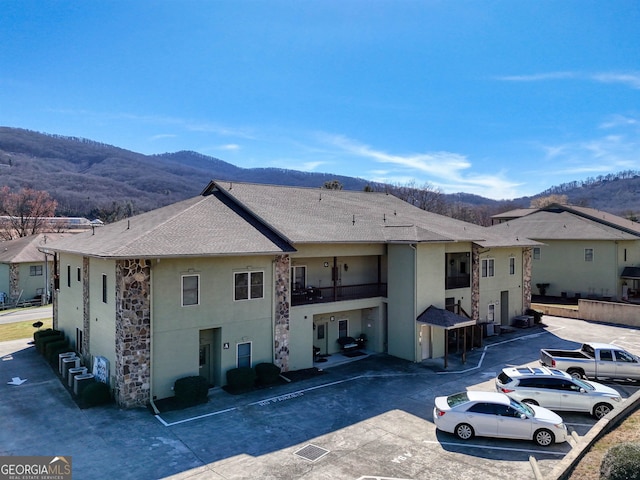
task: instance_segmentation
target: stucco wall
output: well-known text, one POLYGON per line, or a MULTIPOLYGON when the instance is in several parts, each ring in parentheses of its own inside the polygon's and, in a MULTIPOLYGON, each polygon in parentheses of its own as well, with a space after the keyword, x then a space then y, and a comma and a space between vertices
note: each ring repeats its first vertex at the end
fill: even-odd
POLYGON ((539 283, 550 283, 545 294, 553 296, 560 296, 563 291, 571 297, 578 293, 584 298, 591 295, 616 297, 618 295, 620 269, 618 265, 618 246, 615 242, 595 241, 564 241, 544 240, 545 245, 540 247, 540 259, 532 259, 532 286, 534 294, 538 294, 539 290, 535 285, 539 283), (589 262, 585 261, 585 248, 593 248, 593 261, 589 262))
POLYGON ((416 269, 416 249, 410 245, 389 245, 388 251, 389 273, 388 298, 388 354, 411 361, 416 361, 417 349, 417 344, 415 336, 416 328, 416 293, 415 289, 416 269))
POLYGON ((585 320, 591 320, 630 326, 636 327, 640 327, 640 305, 612 302, 604 302, 581 299, 579 300, 578 309, 580 317, 585 320))

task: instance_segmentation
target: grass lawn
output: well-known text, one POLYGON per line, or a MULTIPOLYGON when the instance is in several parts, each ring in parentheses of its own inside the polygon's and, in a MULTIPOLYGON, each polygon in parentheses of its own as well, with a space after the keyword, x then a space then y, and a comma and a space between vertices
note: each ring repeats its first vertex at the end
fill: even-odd
MULTIPOLYGON (((33 333, 39 329, 33 327, 34 320, 4 324, 0 324, 0 341, 6 341, 30 338, 33 339, 33 333)), ((40 329, 52 328, 52 321, 51 317, 46 319, 42 319, 43 325, 40 329)))
POLYGON ((593 445, 589 451, 580 461, 568 478, 571 480, 599 480, 600 476, 600 466, 603 458, 607 451, 616 444, 628 442, 640 442, 640 409, 632 413, 619 425, 613 430, 605 435, 593 445))

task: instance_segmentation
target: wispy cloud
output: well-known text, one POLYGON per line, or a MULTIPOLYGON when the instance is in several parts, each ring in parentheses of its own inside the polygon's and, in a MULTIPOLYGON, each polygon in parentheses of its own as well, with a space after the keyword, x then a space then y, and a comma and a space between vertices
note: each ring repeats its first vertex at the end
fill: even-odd
POLYGON ((558 72, 549 72, 529 74, 497 76, 495 80, 514 82, 534 82, 558 80, 576 79, 586 81, 592 81, 600 83, 617 83, 622 84, 634 89, 640 89, 640 72, 600 72, 592 73, 564 71, 558 72))
POLYGON ((161 140, 169 138, 175 138, 178 136, 174 134, 158 134, 150 137, 150 140, 153 141, 161 140))
POLYGON ((458 153, 440 151, 436 152, 401 154, 394 154, 378 150, 342 135, 325 135, 324 140, 333 146, 342 150, 344 154, 363 158, 387 165, 388 169, 369 169, 371 180, 386 183, 406 184, 411 183, 427 183, 441 189, 448 194, 462 191, 497 199, 516 197, 519 184, 506 179, 503 171, 488 175, 470 174, 464 174, 473 166, 466 156, 458 153))

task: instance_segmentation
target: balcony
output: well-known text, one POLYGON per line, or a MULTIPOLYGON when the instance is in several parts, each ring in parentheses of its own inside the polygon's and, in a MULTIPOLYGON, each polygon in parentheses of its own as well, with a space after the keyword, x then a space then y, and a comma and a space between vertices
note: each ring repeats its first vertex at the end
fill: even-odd
POLYGON ((387 296, 387 284, 376 283, 374 284, 365 284, 344 286, 335 286, 319 288, 315 287, 310 287, 303 290, 293 290, 291 297, 291 305, 296 306, 323 303, 370 298, 387 296))
POLYGON ((446 289, 466 288, 470 287, 471 282, 470 281, 470 274, 459 274, 457 275, 450 275, 446 277, 446 289))

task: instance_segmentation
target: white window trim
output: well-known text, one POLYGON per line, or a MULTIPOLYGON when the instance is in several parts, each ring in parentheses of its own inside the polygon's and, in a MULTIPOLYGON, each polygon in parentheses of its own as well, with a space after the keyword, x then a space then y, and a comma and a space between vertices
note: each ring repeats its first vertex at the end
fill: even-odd
POLYGON ((496 305, 495 303, 489 303, 487 307, 487 319, 490 323, 495 321, 495 317, 496 305))
POLYGON ((234 302, 239 302, 243 301, 265 299, 265 272, 262 270, 253 270, 251 271, 241 271, 233 272, 233 298, 234 302), (247 298, 237 299, 236 296, 236 275, 240 275, 243 274, 248 274, 248 282, 247 287, 248 289, 247 294, 247 298), (262 296, 258 297, 251 297, 251 276, 258 273, 262 273, 262 296))
POLYGON ((307 266, 305 265, 294 265, 292 266, 291 267, 291 276, 293 287, 295 287, 296 280, 296 276, 295 273, 296 269, 304 269, 304 276, 303 283, 302 287, 303 289, 307 287, 307 266))
POLYGON ((493 258, 486 258, 481 260, 481 277, 484 278, 488 278, 495 277, 495 259, 493 258), (489 266, 491 263, 492 267, 491 272, 490 271, 489 266))
POLYGON ((187 273, 181 275, 181 283, 180 287, 181 297, 181 307, 191 307, 200 305, 200 301, 201 297, 200 292, 201 286, 200 273, 187 273), (185 305, 184 300, 184 277, 197 277, 197 299, 196 303, 192 304, 185 305))

